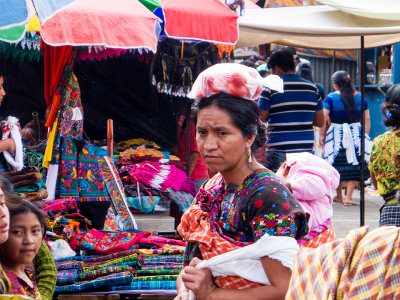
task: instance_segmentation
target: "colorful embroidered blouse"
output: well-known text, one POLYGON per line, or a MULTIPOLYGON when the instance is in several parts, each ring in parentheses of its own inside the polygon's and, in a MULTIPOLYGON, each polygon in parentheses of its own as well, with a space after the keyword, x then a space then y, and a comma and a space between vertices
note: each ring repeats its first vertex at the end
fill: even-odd
POLYGON ((219 220, 218 222, 223 234, 237 241, 244 242, 255 242, 265 234, 298 238, 306 234, 307 230, 306 219, 305 214, 300 205, 289 191, 271 171, 264 169, 260 169, 255 171, 246 178, 240 186, 230 185, 223 189, 219 220))
POLYGON ((375 138, 373 142, 373 145, 370 157, 369 170, 374 173, 377 181, 377 187, 380 195, 387 195, 397 190, 400 186, 400 179, 399 175, 400 169, 400 130, 390 130, 375 138))
MULTIPOLYGON (((218 174, 212 178, 206 186, 206 190, 201 189, 196 197, 196 201, 202 211, 207 212, 211 231, 216 233, 224 239, 239 246, 245 246, 256 241, 265 234, 280 236, 288 236, 298 239, 306 234, 308 230, 305 213, 296 199, 274 173, 266 169, 259 169, 250 174, 240 186, 229 185, 225 187, 222 176, 218 174)), ((188 242, 185 254, 185 265, 195 256, 202 257, 197 243, 188 242)))
POLYGON ((11 293, 17 295, 25 295, 35 299, 42 299, 41 295, 38 289, 37 289, 35 281, 33 272, 31 270, 25 269, 25 271, 26 275, 30 278, 33 284, 33 288, 29 284, 12 272, 6 272, 7 275, 10 280, 11 284, 11 293))

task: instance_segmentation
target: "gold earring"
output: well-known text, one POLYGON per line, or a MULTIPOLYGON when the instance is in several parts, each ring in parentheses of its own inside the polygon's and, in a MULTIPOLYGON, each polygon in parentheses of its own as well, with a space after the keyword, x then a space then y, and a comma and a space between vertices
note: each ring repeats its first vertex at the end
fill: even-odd
POLYGON ((251 163, 252 163, 252 157, 251 148, 249 148, 249 155, 248 162, 251 163))

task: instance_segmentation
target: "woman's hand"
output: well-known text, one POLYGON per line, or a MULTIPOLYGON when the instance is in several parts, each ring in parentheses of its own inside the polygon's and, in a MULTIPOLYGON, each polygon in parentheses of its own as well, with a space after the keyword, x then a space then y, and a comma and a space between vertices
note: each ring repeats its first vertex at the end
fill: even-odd
POLYGON ((189 291, 185 291, 178 293, 176 297, 175 296, 174 300, 190 300, 190 295, 189 291))
POLYGON ((324 146, 325 144, 325 135, 322 136, 322 134, 319 139, 319 144, 320 146, 324 146))
POLYGON ((185 267, 184 271, 182 274, 182 279, 186 288, 191 291, 195 294, 196 300, 207 300, 211 293, 217 288, 212 279, 212 275, 210 270, 206 268, 204 269, 198 269, 194 267, 202 260, 197 258, 193 258, 189 266, 185 267))

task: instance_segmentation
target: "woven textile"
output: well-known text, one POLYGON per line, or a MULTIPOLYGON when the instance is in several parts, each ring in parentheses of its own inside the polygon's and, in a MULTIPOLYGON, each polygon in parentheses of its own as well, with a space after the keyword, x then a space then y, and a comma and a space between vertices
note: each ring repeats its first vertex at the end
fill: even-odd
POLYGON ((86 256, 82 257, 82 260, 85 262, 95 262, 106 261, 117 258, 122 257, 124 257, 133 254, 137 252, 137 250, 128 250, 126 251, 119 251, 115 253, 106 255, 100 255, 86 256))
POLYGON ((182 268, 182 264, 178 264, 174 265, 162 265, 164 266, 156 265, 143 265, 141 268, 142 271, 148 271, 153 270, 157 271, 166 270, 181 270, 182 268))
POLYGON ((161 254, 167 254, 165 255, 172 254, 183 254, 186 248, 187 247, 182 246, 178 246, 174 245, 164 244, 162 248, 158 249, 138 249, 138 253, 142 254, 142 255, 161 254))
POLYGON ((296 259, 287 295, 285 300, 310 299, 346 299, 350 300, 367 299, 399 299, 400 295, 399 283, 400 277, 400 228, 392 226, 384 226, 370 232, 367 226, 350 231, 346 237, 313 249, 303 247, 299 253, 296 259))
POLYGON ((99 163, 102 175, 104 179, 105 183, 113 204, 115 211, 117 214, 116 218, 117 226, 119 230, 123 230, 136 229, 137 227, 135 220, 129 209, 122 183, 118 173, 112 161, 106 156, 99 159, 99 163))
POLYGON ((82 270, 82 262, 78 261, 71 260, 71 261, 56 262, 57 271, 58 270, 66 270, 75 269, 82 270))
POLYGON ((82 141, 82 148, 78 151, 76 143, 72 138, 68 137, 69 138, 61 138, 60 142, 61 144, 60 162, 58 183, 57 184, 59 196, 61 198, 74 199, 78 201, 110 201, 108 194, 105 188, 103 179, 95 152, 95 146, 82 141))
POLYGON ((136 269, 140 266, 140 262, 137 254, 133 254, 128 256, 127 256, 105 262, 93 263, 83 263, 83 272, 87 272, 96 270, 104 268, 111 266, 120 265, 127 265, 132 266, 136 269))
POLYGON ((138 276, 153 275, 153 276, 158 275, 178 275, 181 269, 163 270, 147 270, 141 269, 143 270, 137 270, 137 274, 138 276))
POLYGON ((156 276, 145 276, 135 277, 133 278, 133 282, 150 281, 176 281, 178 277, 177 275, 158 275, 156 276))
POLYGON ((183 256, 181 255, 155 255, 157 256, 153 256, 145 257, 143 259, 143 263, 144 265, 153 264, 172 263, 183 263, 183 256))
POLYGON ((391 226, 389 225, 396 226, 400 226, 400 205, 398 204, 393 204, 389 205, 384 205, 381 210, 381 212, 379 224, 381 226, 391 226))
POLYGON ((111 291, 132 290, 176 290, 176 281, 140 281, 138 282, 132 282, 128 285, 115 286, 111 287, 111 291))
POLYGON ((56 199, 58 200, 55 200, 45 201, 45 206, 43 209, 47 212, 47 216, 51 218, 53 218, 57 215, 64 215, 77 212, 77 204, 75 200, 56 199))
POLYGON ((121 250, 129 250, 131 246, 135 244, 140 241, 143 236, 143 232, 104 232, 93 229, 86 233, 81 242, 83 249, 95 252, 104 253, 108 253, 112 251, 121 250))
POLYGON ((129 284, 132 280, 133 276, 131 272, 123 272, 119 273, 116 273, 98 278, 94 280, 78 282, 74 284, 70 285, 62 286, 57 286, 54 292, 58 294, 63 293, 77 293, 90 290, 95 290, 93 289, 100 290, 104 289, 107 287, 112 286, 129 284))
POLYGON ((135 274, 135 270, 133 267, 126 265, 124 266, 118 265, 116 266, 112 266, 103 268, 96 270, 83 273, 79 274, 76 278, 77 280, 82 281, 94 279, 103 276, 108 275, 113 273, 117 273, 129 271, 133 274, 135 274))
POLYGON ((321 224, 317 226, 305 236, 298 240, 297 239, 298 244, 303 246, 304 247, 315 248, 321 245, 329 242, 333 242, 335 239, 335 234, 334 230, 333 225, 330 220, 327 220, 321 224))
POLYGON ((57 284, 60 285, 64 285, 73 283, 76 281, 78 273, 78 269, 71 269, 67 270, 59 270, 57 273, 57 284))

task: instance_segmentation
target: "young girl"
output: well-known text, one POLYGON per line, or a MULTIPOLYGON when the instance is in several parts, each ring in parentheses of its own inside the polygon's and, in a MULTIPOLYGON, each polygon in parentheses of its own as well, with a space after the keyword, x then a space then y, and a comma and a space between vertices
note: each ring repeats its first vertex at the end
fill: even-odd
POLYGON ((294 196, 300 203, 307 215, 310 232, 309 235, 310 240, 323 231, 327 231, 324 235, 329 235, 325 241, 329 241, 335 237, 330 219, 333 215, 332 198, 332 191, 336 189, 339 184, 340 176, 338 172, 331 165, 321 158, 310 153, 302 152, 300 153, 290 153, 286 154, 286 160, 278 170, 277 174, 286 184, 294 196))
POLYGON ((10 208, 10 227, 8 240, 0 246, 0 258, 2 266, 11 282, 11 294, 26 295, 38 299, 42 299, 33 277, 33 273, 25 267, 32 263, 39 249, 44 236, 45 224, 44 218, 40 210, 30 202, 24 200, 21 205, 15 208, 10 208))

